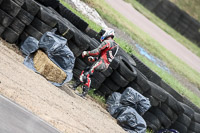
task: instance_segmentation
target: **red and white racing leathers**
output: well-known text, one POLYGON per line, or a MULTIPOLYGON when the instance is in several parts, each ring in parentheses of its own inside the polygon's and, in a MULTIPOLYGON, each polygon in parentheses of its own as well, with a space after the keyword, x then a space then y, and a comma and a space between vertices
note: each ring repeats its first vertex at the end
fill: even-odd
POLYGON ((109 65, 112 61, 117 53, 117 52, 119 48, 118 44, 113 40, 111 39, 107 40, 104 40, 99 47, 91 51, 87 51, 87 56, 95 56, 92 61, 96 61, 91 67, 89 71, 90 72, 84 72, 84 69, 82 72, 80 76, 80 81, 84 83, 84 85, 90 88, 91 81, 90 77, 94 72, 95 71, 99 71, 101 72, 107 70, 107 69, 109 65))

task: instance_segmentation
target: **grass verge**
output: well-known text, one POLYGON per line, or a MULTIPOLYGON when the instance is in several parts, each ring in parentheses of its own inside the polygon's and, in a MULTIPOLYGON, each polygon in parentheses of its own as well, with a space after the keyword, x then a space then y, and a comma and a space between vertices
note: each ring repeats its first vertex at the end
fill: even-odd
POLYGON ((122 30, 129 34, 137 43, 138 41, 140 45, 152 54, 165 62, 170 69, 172 69, 178 73, 183 76, 191 82, 195 84, 199 87, 200 87, 200 74, 174 55, 169 51, 167 50, 160 44, 149 35, 133 24, 118 12, 108 5, 105 1, 99 0, 82 0, 84 1, 91 5, 92 7, 96 9, 101 16, 101 17, 105 19, 109 22, 117 27, 122 30))
POLYGON ((134 8, 140 12, 155 24, 165 31, 167 33, 173 37, 175 39, 182 44, 192 52, 198 56, 200 57, 200 49, 197 45, 186 38, 179 33, 175 30, 162 20, 150 11, 147 9, 145 7, 135 0, 124 0, 127 2, 131 3, 134 8))
MULTIPOLYGON (((168 63, 168 67, 172 69, 174 69, 178 72, 183 75, 187 75, 187 78, 192 82, 200 86, 200 74, 196 72, 165 49, 157 42, 153 39, 147 34, 142 31, 137 27, 130 22, 116 11, 110 7, 109 6, 105 1, 99 0, 83 0, 88 3, 96 9, 104 19, 108 20, 111 23, 119 28, 124 29, 132 38, 138 42, 140 42, 144 48, 148 49, 151 53, 155 55, 161 59, 165 62, 168 63)), ((135 55, 145 64, 148 66, 160 76, 167 83, 178 92, 183 95, 187 97, 189 99, 195 104, 200 107, 200 103, 198 102, 200 98, 183 86, 179 83, 176 79, 166 72, 162 70, 154 64, 138 53, 128 44, 124 41, 118 38, 115 38, 116 42, 126 51, 135 55)), ((61 1, 61 2, 76 14, 80 17, 84 19, 90 26, 94 30, 98 31, 102 28, 96 24, 95 23, 84 16, 62 0, 61 1)))

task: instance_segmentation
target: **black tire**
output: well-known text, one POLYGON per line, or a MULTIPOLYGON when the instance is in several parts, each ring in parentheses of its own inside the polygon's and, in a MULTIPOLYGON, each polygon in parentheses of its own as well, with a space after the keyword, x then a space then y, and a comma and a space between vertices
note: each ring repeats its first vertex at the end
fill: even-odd
POLYGON ((25 24, 20 21, 19 19, 15 18, 15 19, 9 27, 17 33, 20 34, 22 33, 25 27, 25 24))
POLYGON ((200 114, 195 112, 192 120, 195 121, 195 122, 200 124, 200 114))
POLYGON ((92 75, 99 83, 103 83, 105 81, 106 77, 100 72, 94 71, 93 75, 92 75))
POLYGON ((104 74, 105 77, 108 77, 112 74, 113 70, 110 66, 109 66, 107 70, 103 71, 102 74, 104 74))
POLYGON ((15 1, 9 0, 3 0, 1 4, 0 3, 0 8, 7 13, 13 17, 15 17, 19 12, 21 8, 21 7, 14 2, 15 1))
POLYGON ((93 38, 92 39, 91 37, 90 42, 89 50, 92 50, 98 47, 100 44, 98 41, 93 38))
POLYGON ((73 22, 72 20, 71 23, 77 27, 80 31, 85 32, 86 28, 87 30, 88 24, 87 22, 86 22, 78 16, 74 16, 73 22))
POLYGON ((173 10, 175 6, 175 5, 168 1, 164 1, 160 2, 160 3, 153 11, 157 16, 164 20, 168 17, 173 10))
POLYGON ((25 2, 22 7, 22 8, 32 15, 33 16, 34 16, 39 12, 40 6, 38 3, 33 0, 24 0, 25 2))
POLYGON ((76 15, 71 11, 64 6, 63 6, 60 2, 59 7, 57 10, 61 16, 67 19, 68 20, 76 27, 80 30, 84 32, 88 26, 88 24, 86 22, 76 15))
POLYGON ((182 106, 174 97, 169 94, 168 93, 168 97, 166 101, 164 102, 170 107, 171 107, 176 114, 182 114, 184 111, 182 106))
POLYGON ((12 23, 13 19, 13 17, 12 17, 2 10, 0 8, 0 23, 2 26, 7 27, 12 23))
POLYGON ((184 114, 180 114, 178 117, 177 121, 181 123, 187 127, 189 127, 189 126, 191 122, 191 120, 188 116, 183 113, 184 114))
POLYGON ((152 107, 150 110, 150 112, 154 114, 159 120, 161 124, 161 126, 162 124, 164 128, 169 128, 171 125, 172 124, 170 119, 164 114, 166 113, 163 113, 160 109, 156 107, 152 107))
POLYGON ((55 27, 57 25, 57 21, 59 21, 54 17, 53 13, 54 15, 54 11, 53 11, 50 9, 43 6, 42 7, 41 6, 37 15, 37 17, 51 27, 55 27))
POLYGON ((27 38, 27 37, 31 36, 29 34, 24 31, 23 31, 20 36, 18 41, 19 41, 17 44, 17 46, 21 47, 22 42, 24 42, 27 38))
POLYGON ((136 82, 132 81, 133 82, 130 82, 128 86, 132 87, 133 89, 137 91, 141 94, 143 94, 143 90, 141 88, 136 82))
POLYGON ((18 34, 10 28, 8 26, 2 34, 2 38, 8 42, 11 43, 15 43, 17 40, 19 36, 19 34, 18 34))
POLYGON ((167 17, 165 21, 166 21, 166 23, 173 27, 176 25, 179 20, 180 17, 182 12, 180 9, 175 9, 177 10, 173 10, 173 12, 167 17))
POLYGON ((5 28, 4 26, 0 25, 0 37, 3 32, 4 32, 5 28))
POLYGON ((129 82, 125 79, 122 77, 124 76, 122 76, 116 71, 114 71, 111 76, 111 78, 118 86, 123 87, 127 86, 129 82))
POLYGON ((43 34, 32 26, 30 24, 26 29, 25 27, 25 32, 29 34, 31 36, 37 39, 37 40, 41 40, 39 39, 41 38, 43 34))
POLYGON ((177 120, 178 116, 177 115, 167 104, 163 103, 160 103, 162 104, 158 107, 163 111, 161 112, 164 112, 169 119, 170 117, 170 119, 172 122, 173 123, 177 120))
POLYGON ((156 126, 147 120, 145 120, 148 128, 150 132, 151 131, 152 131, 156 132, 158 129, 156 126))
POLYGON ((87 66, 81 59, 77 58, 76 57, 75 64, 75 68, 77 68, 81 70, 84 70, 87 66))
POLYGON ((98 33, 92 29, 88 27, 87 28, 85 31, 85 32, 89 37, 94 38, 95 38, 95 41, 96 39, 99 43, 101 37, 102 36, 98 35, 98 33))
POLYGON ((75 57, 76 57, 80 56, 82 52, 80 50, 72 41, 68 41, 68 46, 73 53, 75 57))
MULTIPOLYGON (((182 106, 184 110, 184 114, 186 114, 191 120, 193 117, 195 112, 194 111, 194 110, 185 104, 184 103, 180 103, 182 106)), ((200 118, 199 117, 199 119, 200 119, 200 118)))
POLYGON ((175 121, 170 128, 173 129, 175 129, 181 133, 187 133, 187 127, 179 122, 175 121))
POLYGON ((106 85, 102 84, 101 85, 98 90, 105 96, 107 97, 108 96, 114 92, 110 90, 106 85))
POLYGON ((30 25, 30 24, 33 20, 34 18, 31 14, 26 11, 22 9, 21 9, 17 16, 17 18, 21 21, 26 25, 30 25))
POLYGON ((159 84, 156 85, 158 85, 170 94, 179 101, 182 101, 183 99, 182 95, 181 95, 167 84, 167 83, 162 80, 161 80, 159 84))
POLYGON ((175 27, 176 31, 177 31, 182 34, 188 31, 187 30, 187 29, 190 24, 189 25, 189 20, 187 24, 182 20, 180 19, 176 26, 175 27))
POLYGON ((13 0, 16 4, 20 6, 20 7, 24 4, 25 0, 13 0))
POLYGON ((136 63, 130 55, 125 52, 127 51, 124 51, 120 46, 118 52, 116 56, 120 56, 124 58, 128 63, 129 61, 129 64, 133 65, 131 66, 136 66, 136 63))
POLYGON ((72 39, 81 50, 87 50, 89 48, 90 44, 90 38, 77 29, 75 28, 74 27, 75 32, 73 38, 72 39))
POLYGON ((115 56, 111 63, 110 62, 110 66, 113 70, 117 69, 120 63, 121 57, 119 56, 115 56))
POLYGON ((187 105, 196 112, 200 114, 200 108, 198 107, 189 100, 186 98, 184 96, 182 100, 184 104, 185 103, 187 105))
POLYGON ((199 133, 200 129, 200 124, 196 122, 192 121, 190 124, 189 128, 190 130, 196 132, 194 133, 199 133))
MULTIPOLYGON (((68 27, 70 26, 60 21, 59 20, 57 26, 56 24, 58 34, 62 35, 64 37, 68 40, 70 40, 74 35, 74 34, 70 27, 68 27)), ((75 40, 74 42, 76 43, 75 40)))
POLYGON ((151 106, 157 107, 158 106, 162 103, 155 98, 147 93, 144 93, 143 95, 148 98, 149 98, 149 100, 151 104, 151 106))
POLYGON ((104 84, 110 88, 111 90, 115 92, 119 90, 120 89, 120 85, 119 87, 115 82, 114 84, 114 80, 113 82, 110 78, 107 78, 104 82, 104 84))
POLYGON ((145 7, 151 11, 155 8, 156 8, 158 4, 159 4, 161 0, 155 0, 151 1, 147 1, 145 4, 145 7))
POLYGON ((78 69, 74 68, 73 71, 73 76, 75 79, 79 79, 80 75, 82 71, 78 69))
POLYGON ((99 89, 100 85, 101 87, 101 83, 100 83, 93 77, 91 77, 91 87, 97 89, 95 90, 99 89))
POLYGON ((143 5, 147 4, 145 3, 149 1, 147 0, 136 0, 138 1, 143 5))
POLYGON ((136 69, 137 73, 137 78, 135 80, 136 83, 140 86, 143 91, 144 92, 148 91, 150 88, 149 82, 147 78, 146 79, 146 75, 145 77, 138 69, 136 69))
POLYGON ((156 131, 153 132, 156 132, 161 126, 161 124, 159 120, 155 115, 148 111, 143 115, 143 119, 144 117, 145 121, 148 121, 157 127, 156 131))
POLYGON ((200 124, 196 122, 193 121, 190 123, 189 130, 193 131, 197 133, 199 133, 200 129, 200 124))
POLYGON ((188 129, 187 133, 195 133, 197 132, 192 131, 189 129, 188 129))
POLYGON ((129 61, 128 63, 124 58, 121 58, 119 66, 117 69, 120 74, 127 80, 130 81, 132 81, 137 77, 137 73, 134 67, 130 64, 129 65, 129 61))
POLYGON ((39 31, 44 34, 45 33, 48 31, 50 31, 52 28, 40 20, 36 18, 35 17, 33 21, 32 21, 31 25, 39 31))
POLYGON ((133 55, 131 55, 131 56, 136 63, 137 64, 136 67, 141 73, 145 75, 148 79, 149 80, 157 84, 160 83, 161 79, 160 76, 159 76, 147 66, 135 56, 133 55))
POLYGON ((58 8, 59 4, 59 0, 35 0, 37 1, 44 5, 48 7, 48 6, 53 8, 54 9, 58 8))
POLYGON ((150 81, 149 80, 149 84, 151 88, 150 89, 148 92, 148 93, 157 99, 162 102, 165 102, 168 96, 168 93, 160 87, 152 82, 150 81))

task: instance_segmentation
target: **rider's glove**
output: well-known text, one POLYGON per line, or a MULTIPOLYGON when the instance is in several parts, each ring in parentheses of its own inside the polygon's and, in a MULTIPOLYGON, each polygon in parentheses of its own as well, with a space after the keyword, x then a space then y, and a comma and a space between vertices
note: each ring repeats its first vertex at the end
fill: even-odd
POLYGON ((88 59, 89 62, 94 62, 95 60, 95 58, 91 56, 89 56, 88 59))
POLYGON ((83 51, 82 54, 82 58, 83 58, 88 55, 87 51, 83 51))

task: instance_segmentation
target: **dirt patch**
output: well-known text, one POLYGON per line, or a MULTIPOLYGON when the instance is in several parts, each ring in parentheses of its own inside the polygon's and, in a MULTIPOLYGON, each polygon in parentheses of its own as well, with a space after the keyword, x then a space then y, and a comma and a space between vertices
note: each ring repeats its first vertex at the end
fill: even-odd
POLYGON ((107 111, 93 101, 88 98, 87 99, 83 99, 75 94, 67 85, 62 90, 54 86, 41 76, 35 73, 24 66, 23 63, 24 58, 13 51, 3 45, 10 45, 0 42, 0 94, 1 94, 14 101, 27 109, 40 117, 58 129, 62 132, 67 133, 100 133, 121 132, 125 132, 116 122, 110 115, 107 111))

